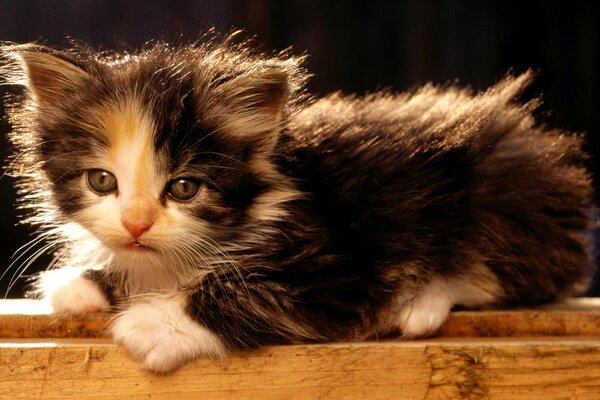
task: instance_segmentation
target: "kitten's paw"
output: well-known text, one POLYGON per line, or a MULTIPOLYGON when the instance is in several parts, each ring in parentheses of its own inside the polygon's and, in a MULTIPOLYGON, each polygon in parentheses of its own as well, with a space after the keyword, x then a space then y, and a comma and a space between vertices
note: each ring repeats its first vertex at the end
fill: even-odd
POLYGON ((47 297, 55 313, 62 314, 80 314, 105 311, 110 308, 110 304, 97 284, 87 279, 80 277, 76 277, 63 286, 57 287, 52 292, 47 293, 47 297))
POLYGON ((402 331, 402 335, 409 338, 429 335, 435 333, 446 320, 453 305, 452 301, 446 290, 446 284, 439 280, 433 279, 422 291, 417 297, 410 302, 402 305, 399 315, 398 325, 402 331))
POLYGON ((183 301, 172 297, 155 297, 142 302, 134 303, 117 317, 111 329, 114 340, 123 345, 133 357, 141 361, 144 368, 157 372, 168 372, 180 366, 186 362, 202 356, 215 357, 221 357, 225 355, 225 347, 220 339, 206 328, 191 319, 183 309, 183 301))

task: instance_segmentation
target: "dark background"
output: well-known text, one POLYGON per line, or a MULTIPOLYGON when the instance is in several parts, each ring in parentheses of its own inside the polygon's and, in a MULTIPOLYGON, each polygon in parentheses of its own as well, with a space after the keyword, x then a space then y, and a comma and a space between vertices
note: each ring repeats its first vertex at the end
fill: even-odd
MULTIPOLYGON (((406 90, 429 81, 443 83, 456 81, 479 90, 493 83, 510 70, 517 72, 532 68, 538 72, 538 78, 524 97, 531 97, 543 94, 544 104, 538 116, 543 123, 587 134, 587 149, 593 155, 589 165, 596 172, 600 132, 600 83, 600 15, 594 1, 516 1, 512 0, 378 1, 261 0, 147 1, 40 0, 36 1, 2 0, 0 4, 0 41, 27 42, 37 40, 53 46, 65 45, 65 37, 83 40, 106 49, 115 48, 120 41, 138 47, 149 39, 163 38, 187 41, 197 39, 201 32, 212 26, 223 32, 240 27, 272 51, 292 46, 295 53, 309 53, 308 67, 315 75, 308 86, 313 93, 324 94, 336 90, 362 93, 388 87, 397 90, 406 90)), ((17 223, 11 177, 4 176, 0 181, 0 274, 11 262, 11 257, 18 247, 30 240, 31 231, 17 223)), ((0 297, 5 294, 11 277, 31 253, 26 253, 0 281, 0 297)), ((3 134, 9 129, 5 120, 0 124, 0 158, 4 160, 9 149, 3 134)), ((26 275, 45 267, 49 258, 41 257, 28 268, 26 275)), ((22 278, 8 296, 19 296, 25 282, 22 278)))

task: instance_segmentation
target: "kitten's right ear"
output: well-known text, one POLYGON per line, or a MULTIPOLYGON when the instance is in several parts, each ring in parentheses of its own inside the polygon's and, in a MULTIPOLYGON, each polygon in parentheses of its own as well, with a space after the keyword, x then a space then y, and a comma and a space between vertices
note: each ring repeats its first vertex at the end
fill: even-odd
POLYGON ((8 68, 4 66, 8 73, 2 73, 7 76, 8 84, 21 84, 28 87, 35 101, 41 104, 52 104, 59 100, 89 74, 82 69, 74 58, 58 51, 37 44, 26 44, 24 45, 10 45, 0 47, 2 58, 8 60, 8 68))

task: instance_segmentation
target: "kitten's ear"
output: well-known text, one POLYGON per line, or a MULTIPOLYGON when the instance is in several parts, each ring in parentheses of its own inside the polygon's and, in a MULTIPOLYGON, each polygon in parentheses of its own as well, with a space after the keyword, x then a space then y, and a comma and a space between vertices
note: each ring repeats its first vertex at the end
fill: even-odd
POLYGON ((246 105, 259 111, 275 115, 281 112, 287 100, 289 93, 288 75, 285 71, 275 68, 269 68, 260 73, 246 84, 241 84, 239 96, 242 101, 247 103, 246 105))
POLYGON ((89 75, 78 65, 77 61, 71 56, 43 46, 32 44, 3 46, 1 50, 3 57, 12 61, 9 77, 9 83, 22 84, 28 87, 35 101, 41 104, 46 104, 50 105, 59 100, 70 90, 89 75))
POLYGON ((218 90, 222 95, 220 103, 222 109, 217 113, 225 116, 220 122, 221 126, 226 125, 229 132, 236 136, 261 139, 271 142, 270 138, 274 137, 280 130, 282 117, 290 91, 288 74, 284 69, 276 67, 268 67, 257 71, 251 71, 235 77, 219 85, 218 90))

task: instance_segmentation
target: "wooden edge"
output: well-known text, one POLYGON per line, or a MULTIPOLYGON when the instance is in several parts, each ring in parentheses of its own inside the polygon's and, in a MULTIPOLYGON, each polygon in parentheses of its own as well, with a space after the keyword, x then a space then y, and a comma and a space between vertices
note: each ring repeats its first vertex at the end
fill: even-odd
POLYGON ((543 339, 434 339, 400 342, 396 341, 267 347, 257 351, 220 360, 201 359, 188 364, 170 375, 156 375, 143 370, 122 348, 101 339, 54 340, 49 342, 3 341, 0 345, 0 399, 43 399, 188 399, 253 399, 270 400, 290 398, 295 400, 324 399, 346 400, 425 399, 478 399, 499 398, 516 400, 547 399, 597 399, 600 389, 600 339, 547 338, 543 339))
MULTIPOLYGON (((460 311, 453 312, 437 334, 438 337, 519 337, 542 336, 600 337, 600 299, 572 299, 568 302, 536 309, 510 310, 460 311)), ((0 300, 0 338, 97 338, 106 337, 106 329, 112 315, 100 313, 81 316, 64 316, 49 314, 50 309, 43 303, 31 300, 0 300)))
POLYGON ((0 301, 0 345, 0 399, 78 399, 82 400, 135 399, 275 400, 288 398, 296 400, 479 399, 498 398, 518 400, 566 398, 597 400, 600 390, 600 304, 594 300, 581 299, 562 305, 531 310, 460 311, 452 313, 437 337, 417 340, 392 340, 288 346, 273 346, 219 360, 198 359, 169 375, 157 375, 146 371, 120 347, 104 336, 112 314, 90 314, 80 317, 70 317, 48 314, 49 310, 39 303, 28 301, 0 301))

